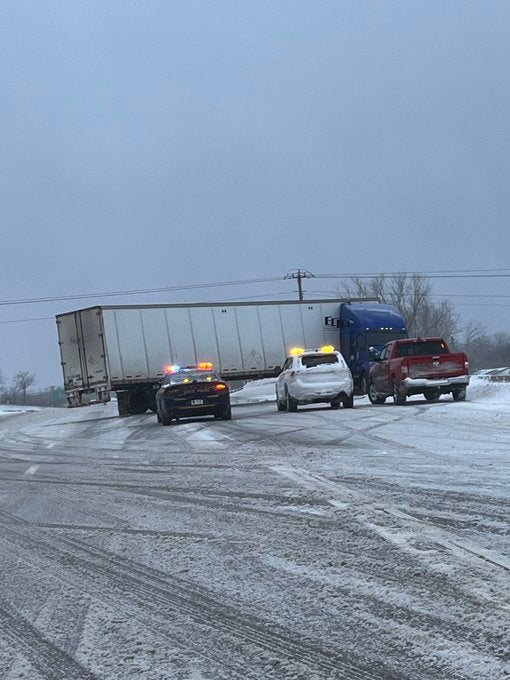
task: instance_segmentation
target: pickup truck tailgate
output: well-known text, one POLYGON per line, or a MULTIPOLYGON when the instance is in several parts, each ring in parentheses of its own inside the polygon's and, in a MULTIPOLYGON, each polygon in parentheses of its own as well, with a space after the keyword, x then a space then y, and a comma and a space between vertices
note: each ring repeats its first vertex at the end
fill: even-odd
POLYGON ((406 361, 408 368, 408 377, 413 378, 418 378, 439 379, 443 377, 454 377, 466 374, 467 368, 465 365, 465 358, 464 354, 449 353, 448 354, 424 356, 408 357, 406 361))

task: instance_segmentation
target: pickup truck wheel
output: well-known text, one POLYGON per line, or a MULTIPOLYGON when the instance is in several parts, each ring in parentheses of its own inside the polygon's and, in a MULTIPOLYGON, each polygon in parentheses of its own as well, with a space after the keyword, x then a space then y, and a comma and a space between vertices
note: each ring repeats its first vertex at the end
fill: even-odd
POLYGON ((466 398, 466 389, 465 387, 463 388, 459 388, 452 391, 452 396, 454 401, 464 401, 466 398))
POLYGON ((339 409, 341 402, 339 399, 335 399, 330 402, 330 405, 332 409, 339 409))
POLYGON ((424 396, 427 401, 437 401, 440 397, 441 393, 439 388, 431 388, 424 391, 424 396))
POLYGON ((160 412, 160 421, 163 426, 168 426, 171 424, 172 420, 171 418, 166 415, 165 414, 164 412, 160 412))
POLYGON ((353 408, 354 406, 354 397, 355 396, 351 395, 350 396, 344 397, 342 401, 343 408, 353 408))
POLYGON ((395 405, 405 405, 407 397, 405 390, 401 387, 395 379, 393 381, 393 398, 395 405))
POLYGON ((289 412, 296 412, 298 404, 297 403, 290 395, 287 390, 286 395, 286 407, 289 412))
POLYGON ((369 384, 368 391, 368 396, 369 400, 372 404, 377 405, 383 404, 386 400, 386 398, 378 395, 375 389, 375 386, 372 379, 369 384))
POLYGON ((281 412, 286 411, 287 406, 285 401, 282 402, 279 398, 278 395, 277 391, 276 393, 276 398, 277 406, 277 410, 281 412))

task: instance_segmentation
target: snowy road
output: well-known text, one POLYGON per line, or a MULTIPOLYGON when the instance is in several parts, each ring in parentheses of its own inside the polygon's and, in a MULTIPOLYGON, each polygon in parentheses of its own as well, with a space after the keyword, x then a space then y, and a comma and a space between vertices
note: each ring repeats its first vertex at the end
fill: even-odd
POLYGON ((71 410, 52 409, 0 418, 0 678, 7 680, 139 679, 143 680, 314 679, 376 680, 380 678, 496 680, 510 676, 509 654, 510 608, 510 386, 498 385, 489 390, 480 383, 462 404, 445 397, 436 404, 413 398, 406 407, 372 406, 363 398, 350 410, 309 407, 292 414, 276 412, 274 402, 235 406, 233 422, 199 420, 162 428, 153 415, 118 419, 113 405, 71 410))

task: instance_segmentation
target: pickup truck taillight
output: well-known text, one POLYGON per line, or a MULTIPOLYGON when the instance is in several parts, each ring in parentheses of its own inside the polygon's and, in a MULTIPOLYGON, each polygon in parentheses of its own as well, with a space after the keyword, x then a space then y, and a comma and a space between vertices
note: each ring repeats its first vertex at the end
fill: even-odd
POLYGON ((407 364, 403 363, 402 363, 401 367, 401 371, 402 375, 408 374, 408 368, 407 364))
POLYGON ((467 373, 469 370, 469 361, 466 359, 464 362, 464 368, 467 373))

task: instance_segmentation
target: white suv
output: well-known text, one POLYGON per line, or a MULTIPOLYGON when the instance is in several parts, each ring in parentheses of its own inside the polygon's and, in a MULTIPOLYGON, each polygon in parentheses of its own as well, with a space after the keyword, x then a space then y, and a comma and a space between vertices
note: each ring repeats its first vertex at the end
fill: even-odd
POLYGON ((337 409, 342 403, 344 408, 352 408, 354 404, 353 395, 353 382, 350 370, 341 354, 329 345, 318 349, 310 349, 294 348, 288 356, 276 381, 276 396, 278 411, 296 411, 298 405, 325 402, 329 402, 332 408, 337 409))

